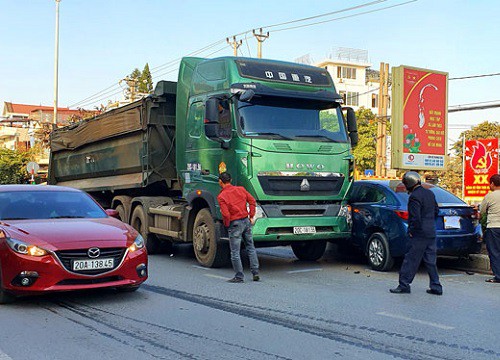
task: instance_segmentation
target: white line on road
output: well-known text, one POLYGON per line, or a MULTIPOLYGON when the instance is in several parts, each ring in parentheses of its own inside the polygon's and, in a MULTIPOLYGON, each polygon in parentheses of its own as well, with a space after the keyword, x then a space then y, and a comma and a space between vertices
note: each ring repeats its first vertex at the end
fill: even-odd
POLYGON ((230 278, 221 276, 210 274, 204 274, 204 276, 215 278, 220 279, 228 280, 230 278))
POLYGON ((309 269, 299 270, 287 271, 288 274, 297 273, 302 273, 316 271, 321 271, 324 269, 318 268, 316 269, 309 269))
POLYGON ((387 313, 388 312, 378 312, 377 315, 380 315, 389 317, 402 320, 413 322, 438 328, 446 330, 451 330, 455 328, 453 327, 437 323, 430 322, 411 318, 400 315, 387 313))
POLYGON ((0 360, 13 360, 12 358, 0 350, 0 360))
POLYGON ((213 270, 210 268, 204 267, 197 265, 192 265, 192 267, 204 270, 213 270))

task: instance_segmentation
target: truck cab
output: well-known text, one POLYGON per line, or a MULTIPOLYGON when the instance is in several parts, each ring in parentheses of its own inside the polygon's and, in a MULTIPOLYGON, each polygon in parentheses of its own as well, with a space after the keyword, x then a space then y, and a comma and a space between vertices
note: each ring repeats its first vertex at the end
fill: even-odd
POLYGON ((184 58, 181 65, 177 87, 176 120, 176 165, 183 196, 194 207, 207 208, 216 224, 208 224, 209 220, 193 221, 193 243, 198 261, 209 266, 226 252, 222 250, 227 235, 220 224, 221 216, 216 197, 219 192, 218 175, 226 170, 233 176, 233 184, 245 187, 255 198, 258 203, 253 235, 256 246, 291 245, 296 257, 305 260, 316 260, 323 255, 327 241, 349 237, 350 230, 350 211, 346 203, 346 196, 353 180, 354 159, 350 148, 357 142, 356 122, 351 109, 347 121, 342 112, 342 102, 327 71, 317 67, 268 60, 226 57, 214 59, 184 58))

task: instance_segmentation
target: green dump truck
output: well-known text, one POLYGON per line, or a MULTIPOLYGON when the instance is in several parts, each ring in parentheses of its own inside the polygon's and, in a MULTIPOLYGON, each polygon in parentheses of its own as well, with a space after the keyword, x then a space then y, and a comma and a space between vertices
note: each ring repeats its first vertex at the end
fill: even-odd
POLYGON ((87 190, 103 207, 116 209, 122 221, 129 223, 143 235, 150 254, 158 251, 163 243, 192 242, 197 260, 204 266, 217 267, 229 262, 228 235, 221 221, 221 214, 216 198, 219 192, 218 175, 225 170, 233 176, 233 184, 244 186, 256 199, 258 204, 253 234, 256 246, 290 245, 298 259, 317 260, 323 255, 327 241, 344 238, 350 234, 350 211, 345 201, 353 179, 354 161, 351 148, 357 141, 356 119, 351 108, 344 117, 339 96, 327 71, 316 67, 278 61, 232 57, 209 59, 188 57, 181 61, 177 82, 159 81, 153 94, 141 100, 73 125, 55 130, 51 136, 51 155, 49 169, 49 183, 87 190))

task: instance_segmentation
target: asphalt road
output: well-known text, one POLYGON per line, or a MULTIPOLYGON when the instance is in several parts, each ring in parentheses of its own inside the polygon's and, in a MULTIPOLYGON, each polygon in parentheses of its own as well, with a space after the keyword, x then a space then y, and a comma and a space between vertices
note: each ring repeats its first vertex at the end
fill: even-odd
POLYGON ((245 284, 233 284, 225 282, 234 274, 230 268, 209 269, 198 266, 189 246, 179 246, 171 257, 167 254, 150 256, 150 279, 135 293, 118 293, 112 290, 61 294, 24 299, 0 308, 0 360, 49 359, 333 359, 500 359, 498 336, 500 325, 500 286, 485 283, 486 275, 440 269, 445 294, 440 297, 427 294, 427 275, 419 272, 412 288, 412 294, 399 295, 389 294, 388 289, 397 285, 397 269, 387 273, 372 272, 360 258, 339 259, 329 252, 321 261, 311 263, 296 261, 288 248, 258 249, 262 272, 262 282, 251 282, 248 270, 245 284))

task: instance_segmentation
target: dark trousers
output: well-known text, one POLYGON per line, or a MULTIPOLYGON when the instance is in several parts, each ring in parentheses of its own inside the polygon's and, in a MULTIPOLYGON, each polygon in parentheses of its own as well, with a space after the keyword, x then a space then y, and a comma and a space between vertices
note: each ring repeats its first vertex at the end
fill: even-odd
POLYGON ((485 235, 485 239, 487 250, 489 255, 491 268, 494 275, 496 279, 500 281, 500 228, 487 228, 485 235))
POLYGON ((430 288, 438 291, 442 291, 442 287, 440 283, 436 263, 437 258, 436 249, 436 238, 430 238, 412 237, 410 240, 410 248, 406 254, 400 270, 399 279, 399 287, 406 289, 410 289, 410 286, 417 272, 421 262, 423 261, 428 273, 430 281, 430 288))
POLYGON ((230 241, 229 240, 231 255, 231 263, 236 274, 235 277, 243 279, 244 278, 242 262, 240 255, 241 243, 243 240, 249 259, 251 272, 256 276, 259 272, 259 264, 257 255, 252 236, 252 229, 250 221, 248 218, 241 219, 232 221, 228 230, 230 241))

